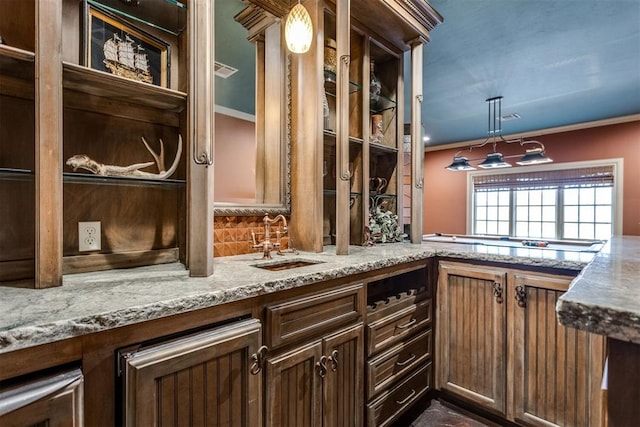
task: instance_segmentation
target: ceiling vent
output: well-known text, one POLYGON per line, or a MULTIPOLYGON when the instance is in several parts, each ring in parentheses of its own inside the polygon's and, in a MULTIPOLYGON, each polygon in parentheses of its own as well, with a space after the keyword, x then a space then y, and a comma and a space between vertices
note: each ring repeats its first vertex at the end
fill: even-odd
POLYGON ((521 117, 519 114, 515 113, 510 113, 512 114, 509 114, 501 116, 501 121, 509 121, 513 120, 518 119, 521 117))
POLYGON ((235 68, 225 64, 215 61, 215 69, 214 71, 216 76, 221 77, 226 79, 238 71, 239 70, 235 68))

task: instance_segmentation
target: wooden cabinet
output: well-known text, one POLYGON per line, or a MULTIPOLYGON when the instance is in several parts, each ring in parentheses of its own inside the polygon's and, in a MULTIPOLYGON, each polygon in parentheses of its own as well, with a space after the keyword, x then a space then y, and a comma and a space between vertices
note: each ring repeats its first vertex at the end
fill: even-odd
MULTIPOLYGON (((292 77, 293 128, 292 141, 292 190, 306 197, 292 198, 292 212, 296 217, 289 230, 300 249, 321 252, 323 245, 335 245, 337 254, 348 254, 348 245, 362 245, 369 237, 365 230, 369 223, 370 212, 378 206, 400 216, 399 227, 402 232, 402 196, 404 117, 404 52, 412 49, 412 74, 422 75, 421 51, 431 29, 443 20, 424 0, 373 2, 354 0, 335 2, 324 0, 305 1, 313 23, 315 40, 309 52, 294 58, 292 77), (371 84, 373 75, 377 84, 371 84)), ((422 87, 416 78, 411 85, 412 120, 418 120, 422 87)), ((421 155, 417 155, 411 169, 412 190, 421 191, 422 185, 421 155)), ((419 122, 411 130, 413 153, 423 153, 419 122)), ((421 210, 412 211, 412 241, 419 242, 421 210)), ((421 209, 420 203, 413 203, 412 208, 421 209)), ((416 193, 413 200, 422 200, 416 193)))
POLYGON ((461 264, 453 264, 440 262, 437 296, 438 371, 439 387, 466 398, 501 415, 506 416, 506 359, 506 305, 505 301, 506 271, 461 264))
POLYGON ((396 274, 378 278, 368 283, 368 300, 366 329, 367 335, 366 384, 366 425, 370 427, 390 425, 417 400, 432 388, 432 306, 429 270, 424 262, 401 268, 396 274))
POLYGON ((437 387, 515 422, 543 426, 556 425, 569 426, 602 425, 602 395, 600 387, 604 362, 604 341, 601 337, 561 326, 556 319, 555 307, 558 297, 569 287, 572 277, 442 261, 439 270, 437 297, 437 338, 438 358, 437 387))
POLYGON ((84 425, 83 406, 83 376, 80 370, 76 369, 22 384, 0 391, 0 424, 4 427, 23 427, 41 425, 60 427, 78 427, 84 425))
POLYGON ((282 354, 267 359, 266 376, 266 409, 268 426, 315 427, 322 426, 326 427, 351 426, 356 427, 362 425, 362 398, 363 394, 362 379, 363 355, 363 327, 361 323, 311 342, 304 344, 282 354))
POLYGON ((258 356, 261 340, 261 325, 259 320, 248 319, 165 343, 132 350, 120 351, 120 361, 123 389, 123 412, 124 424, 128 426, 155 426, 170 425, 255 426, 261 424, 261 398, 262 384, 258 356))
POLYGON ((193 275, 209 275, 212 271, 212 230, 213 224, 211 170, 189 162, 209 155, 214 130, 208 124, 213 113, 212 62, 198 59, 211 57, 208 29, 213 25, 213 14, 207 1, 171 2, 156 0, 137 5, 112 0, 88 1, 9 0, 0 2, 0 33, 5 44, 0 45, 0 201, 9 208, 0 210, 0 282, 25 282, 31 287, 42 288, 62 285, 62 274, 176 261, 187 263, 193 275), (90 40, 99 31, 106 40, 118 25, 132 37, 145 33, 144 40, 159 39, 167 45, 167 53, 155 74, 164 73, 164 80, 154 74, 154 84, 100 70, 102 49, 94 47, 96 58, 84 54, 92 45, 90 40), (176 159, 176 169, 168 179, 100 176, 66 163, 71 157, 84 154, 101 165, 124 166, 146 163, 144 172, 158 173, 163 161, 167 170, 176 159), (80 250, 80 222, 100 222, 101 248, 86 252, 80 250), (99 22, 93 12, 104 13, 115 26, 91 27, 99 22), (175 26, 166 26, 166 19, 176 21, 175 26), (197 18, 198 25, 189 24, 197 18))
POLYGON ((319 293, 267 306, 267 341, 270 354, 266 362, 266 417, 268 426, 316 427, 321 426, 362 426, 363 396, 364 333, 363 328, 364 289, 362 284, 356 284, 333 291, 319 293))

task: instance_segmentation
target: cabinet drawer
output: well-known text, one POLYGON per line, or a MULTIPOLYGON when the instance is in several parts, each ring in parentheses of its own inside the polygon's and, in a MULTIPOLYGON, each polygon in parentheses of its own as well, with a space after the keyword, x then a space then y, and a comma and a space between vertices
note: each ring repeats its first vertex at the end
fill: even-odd
POLYGON ((429 362, 399 384, 389 391, 384 392, 379 398, 367 405, 367 425, 370 427, 384 427, 389 425, 406 409, 414 402, 427 392, 431 388, 432 368, 432 363, 429 362))
POLYGON ((301 339, 313 337, 347 323, 351 323, 362 319, 365 305, 364 294, 364 288, 362 284, 356 284, 336 290, 316 294, 266 307, 266 345, 272 348, 295 342, 301 339))
POLYGON ((400 341, 425 325, 431 323, 432 303, 432 299, 427 299, 415 305, 412 305, 394 314, 386 317, 367 325, 367 342, 368 354, 371 355, 380 351, 395 343, 400 341))
POLYGON ((367 398, 369 399, 386 388, 395 381, 425 362, 431 355, 432 330, 428 329, 420 333, 416 336, 397 345, 373 359, 367 362, 367 398))

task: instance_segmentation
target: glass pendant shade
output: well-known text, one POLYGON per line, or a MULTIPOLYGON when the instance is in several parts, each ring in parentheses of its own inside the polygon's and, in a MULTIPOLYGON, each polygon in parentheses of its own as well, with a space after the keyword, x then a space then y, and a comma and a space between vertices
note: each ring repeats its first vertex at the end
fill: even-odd
POLYGON ((525 154, 520 160, 516 162, 519 165, 529 165, 536 164, 549 163, 553 161, 551 158, 545 156, 544 151, 540 148, 533 149, 527 150, 525 154))
POLYGON ((502 168, 511 167, 511 164, 504 161, 502 154, 497 152, 492 152, 494 153, 489 153, 484 161, 477 166, 484 169, 495 168, 502 168))
POLYGON ((447 170, 456 171, 461 171, 473 170, 477 169, 475 168, 469 164, 468 158, 464 157, 456 157, 458 156, 454 157, 453 161, 450 165, 446 167, 447 170))
POLYGON ((290 11, 285 24, 285 39, 289 50, 294 53, 304 53, 308 51, 311 45, 313 37, 313 28, 310 15, 303 5, 298 3, 290 11))

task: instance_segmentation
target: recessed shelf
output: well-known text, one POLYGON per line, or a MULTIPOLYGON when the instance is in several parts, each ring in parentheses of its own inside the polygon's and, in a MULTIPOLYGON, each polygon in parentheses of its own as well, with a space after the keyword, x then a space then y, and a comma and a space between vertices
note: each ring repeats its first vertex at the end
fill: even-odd
MULTIPOLYGON (((335 145, 335 140, 337 136, 336 132, 329 130, 326 129, 322 131, 324 136, 325 142, 327 142, 331 144, 331 145, 335 145)), ((350 136, 348 138, 349 142, 362 145, 363 144, 363 140, 364 139, 350 136)))
POLYGON ((379 95, 377 101, 370 101, 370 114, 379 114, 385 111, 391 110, 395 110, 397 106, 396 101, 389 98, 383 95, 379 95))
MULTIPOLYGON (((336 97, 336 90, 337 78, 336 73, 328 70, 324 70, 325 91, 329 96, 336 97)), ((355 93, 361 90, 361 85, 350 81, 349 84, 349 93, 355 93)))
POLYGON ((173 179, 165 179, 159 180, 128 177, 105 176, 77 173, 63 173, 63 180, 65 183, 98 185, 106 185, 142 187, 178 187, 185 186, 186 182, 185 180, 173 179))
POLYGON ((392 153, 394 154, 398 152, 398 149, 394 147, 391 147, 376 143, 371 142, 370 141, 369 146, 372 151, 372 154, 379 154, 380 152, 385 153, 392 153), (375 153, 376 150, 379 153, 375 153))
POLYGON ((131 104, 176 112, 182 112, 186 107, 188 94, 170 89, 121 77, 75 64, 63 62, 63 84, 65 89, 76 91, 86 94, 117 100, 131 104))
POLYGON ((7 181, 24 181, 33 180, 34 176, 33 171, 24 169, 10 168, 0 168, 0 180, 7 181))
POLYGON ((130 2, 126 3, 121 0, 87 0, 91 5, 121 16, 127 19, 135 21, 177 36, 186 28, 187 16, 186 11, 187 7, 186 3, 176 0, 130 2))

